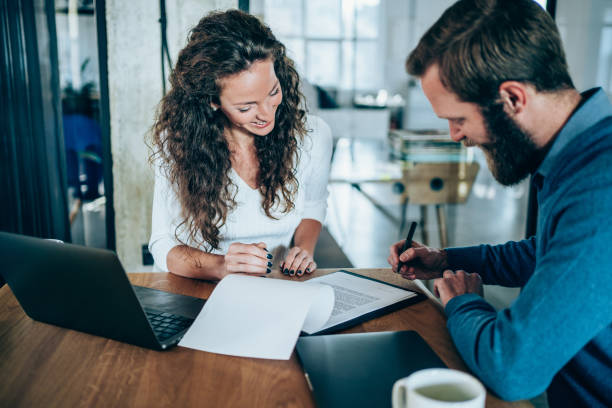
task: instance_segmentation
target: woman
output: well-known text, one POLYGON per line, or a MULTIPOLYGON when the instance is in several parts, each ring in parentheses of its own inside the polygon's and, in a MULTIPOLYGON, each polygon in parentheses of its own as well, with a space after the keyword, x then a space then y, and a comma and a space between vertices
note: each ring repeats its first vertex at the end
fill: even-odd
POLYGON ((283 273, 298 276, 316 270, 313 254, 326 210, 327 186, 331 154, 331 134, 328 126, 315 116, 307 118, 301 104, 298 75, 282 44, 276 40, 269 28, 254 17, 236 10, 212 13, 202 19, 190 34, 187 46, 180 52, 177 63, 170 77, 171 90, 162 100, 153 132, 154 159, 156 169, 152 229, 149 247, 158 268, 184 276, 202 279, 220 279, 230 273, 266 274, 270 272, 276 258, 283 273))

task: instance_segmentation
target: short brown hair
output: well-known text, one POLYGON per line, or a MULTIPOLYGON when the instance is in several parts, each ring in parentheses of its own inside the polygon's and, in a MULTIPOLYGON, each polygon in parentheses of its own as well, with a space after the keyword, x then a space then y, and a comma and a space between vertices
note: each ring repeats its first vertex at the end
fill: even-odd
POLYGON ((559 33, 552 17, 533 0, 460 0, 445 11, 435 24, 426 32, 415 49, 411 53, 406 63, 407 73, 421 77, 431 65, 438 63, 441 83, 464 101, 485 105, 496 99, 499 86, 504 81, 513 80, 531 84, 539 91, 554 91, 574 88, 568 69, 559 33))

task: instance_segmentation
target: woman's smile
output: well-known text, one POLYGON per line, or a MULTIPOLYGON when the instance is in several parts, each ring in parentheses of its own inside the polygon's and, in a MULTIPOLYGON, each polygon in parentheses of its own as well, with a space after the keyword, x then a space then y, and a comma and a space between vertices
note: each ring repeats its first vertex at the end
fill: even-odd
POLYGON ((262 129, 267 127, 271 122, 269 121, 257 121, 252 124, 258 128, 262 129))

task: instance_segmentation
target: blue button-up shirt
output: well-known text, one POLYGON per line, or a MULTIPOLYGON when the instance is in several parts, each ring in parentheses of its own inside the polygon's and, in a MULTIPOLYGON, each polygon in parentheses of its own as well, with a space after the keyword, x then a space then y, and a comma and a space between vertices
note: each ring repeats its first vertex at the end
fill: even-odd
POLYGON ((497 312, 478 295, 468 294, 452 298, 446 306, 447 325, 458 350, 471 370, 489 387, 503 399, 512 400, 531 398, 547 389, 550 406, 612 406, 612 106, 602 89, 594 89, 583 93, 583 102, 558 134, 546 156, 533 176, 538 198, 538 223, 536 236, 526 240, 494 246, 484 245, 472 247, 447 249, 450 268, 480 273, 485 283, 522 288, 521 293, 509 308, 497 312))

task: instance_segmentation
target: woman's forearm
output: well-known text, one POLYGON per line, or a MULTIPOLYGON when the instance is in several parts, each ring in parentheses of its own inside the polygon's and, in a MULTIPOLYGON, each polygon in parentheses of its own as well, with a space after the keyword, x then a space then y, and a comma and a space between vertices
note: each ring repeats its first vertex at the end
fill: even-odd
POLYGON ((294 236, 294 246, 300 247, 308 252, 312 257, 314 254, 314 250, 323 225, 320 222, 313 219, 303 219, 298 226, 295 231, 294 236))
POLYGON ((211 280, 218 280, 222 278, 224 274, 224 255, 211 254, 185 245, 180 245, 172 248, 167 255, 167 266, 169 271, 174 274, 191 278, 211 280))

